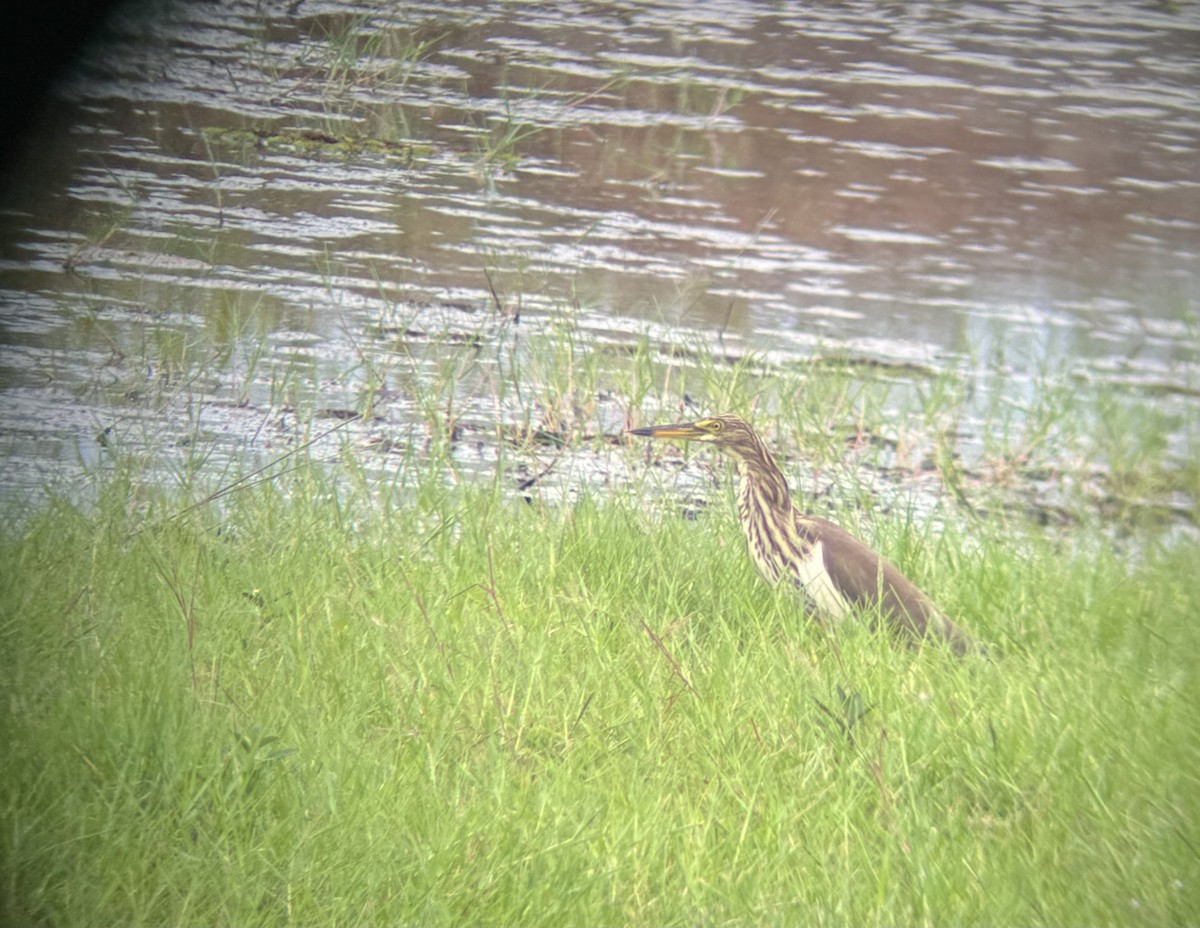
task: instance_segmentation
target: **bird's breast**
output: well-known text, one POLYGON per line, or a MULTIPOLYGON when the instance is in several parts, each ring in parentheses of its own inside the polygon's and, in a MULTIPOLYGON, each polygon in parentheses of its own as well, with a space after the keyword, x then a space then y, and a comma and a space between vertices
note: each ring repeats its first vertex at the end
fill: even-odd
POLYGON ((837 588, 826 567, 824 547, 820 539, 808 540, 801 538, 795 527, 795 515, 790 506, 786 512, 779 512, 756 497, 753 487, 744 487, 739 499, 739 513, 750 555, 761 576, 773 585, 786 578, 806 600, 808 607, 824 618, 841 619, 851 612, 850 604, 837 588))

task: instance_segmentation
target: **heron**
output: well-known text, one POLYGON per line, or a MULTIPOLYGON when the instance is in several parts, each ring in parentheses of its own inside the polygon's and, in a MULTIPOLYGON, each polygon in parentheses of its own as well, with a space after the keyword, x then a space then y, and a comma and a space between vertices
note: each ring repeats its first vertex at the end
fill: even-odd
POLYGON ((719 415, 692 422, 631 429, 630 434, 645 437, 710 443, 734 460, 739 480, 738 513, 750 556, 761 576, 772 585, 787 583, 799 593, 811 613, 819 620, 839 620, 858 614, 880 617, 895 635, 914 644, 928 638, 943 641, 959 656, 978 649, 972 638, 948 618, 921 589, 892 564, 862 541, 829 519, 803 512, 794 503, 787 479, 764 443, 747 422, 734 415, 719 415))

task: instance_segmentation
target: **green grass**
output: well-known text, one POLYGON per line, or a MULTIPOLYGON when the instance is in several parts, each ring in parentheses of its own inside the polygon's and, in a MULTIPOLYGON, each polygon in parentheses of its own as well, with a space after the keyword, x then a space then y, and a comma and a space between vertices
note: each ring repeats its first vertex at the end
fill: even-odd
MULTIPOLYGON (((381 275, 379 324, 364 334, 352 313, 342 325, 355 361, 269 349, 295 307, 229 293, 193 312, 208 323, 178 331, 86 316, 79 344, 108 343, 112 357, 92 390, 113 393, 115 427, 100 456, 112 472, 90 504, 59 500, 0 529, 0 925, 784 924, 1165 925, 1200 921, 1200 694, 1194 669, 1200 634, 1197 544, 1181 531, 1168 549, 1154 541, 1178 495, 1200 496, 1194 421, 1114 382, 1075 382, 1067 369, 1039 372, 1025 397, 1002 356, 930 372, 870 368, 838 353, 774 367, 749 354, 725 360, 704 331, 688 343, 602 336, 567 308, 519 328, 522 294, 540 290, 536 255, 487 256, 494 305, 471 307, 442 328, 428 306, 390 300, 381 275), (602 441, 623 412, 638 420, 648 410, 742 413, 756 420, 799 488, 835 473, 842 520, 882 548, 1002 658, 957 661, 937 649, 902 651, 859 628, 816 628, 753 574, 734 520, 728 475, 691 522, 665 503, 640 445, 628 457, 644 484, 554 508, 513 498, 514 462, 542 466, 602 441), (351 447, 330 471, 314 464, 188 510, 218 465, 197 398, 212 394, 260 413, 268 441, 244 435, 247 453, 309 439, 331 383, 336 408, 370 414, 401 397, 379 428, 396 444, 351 447), (500 427, 466 433, 500 457, 494 481, 447 486, 456 427, 500 427), (932 521, 875 492, 899 472, 940 480, 942 508, 932 521), (147 490, 163 473, 141 423, 189 426, 165 456, 176 491, 147 490), (979 448, 965 461, 963 437, 980 417, 979 448), (1053 517, 1060 505, 1070 516, 1046 529, 1018 513, 1053 517), (1016 489, 1032 471, 1055 493, 1016 489), (163 414, 121 422, 122 404, 163 414), (856 467, 880 473, 878 484, 856 486, 856 467), (268 434, 266 421, 309 422, 268 434)), ((530 102, 583 103, 611 92, 616 105, 716 117, 737 101, 740 88, 680 78, 669 87, 629 71, 598 87, 517 63, 493 92, 421 68, 460 24, 451 9, 426 33, 365 17, 317 16, 301 59, 277 64, 265 19, 260 53, 286 87, 323 98, 322 114, 293 129, 262 125, 204 132, 214 174, 225 170, 218 143, 251 160, 276 146, 315 156, 451 157, 475 166, 481 183, 555 146, 563 126, 532 122, 530 102), (468 97, 484 93, 506 105, 465 114, 404 102, 395 92, 415 80, 468 97), (381 109, 362 94, 375 88, 392 95, 381 109)), ((696 160, 667 155, 712 145, 667 119, 659 140, 616 172, 630 182, 678 181, 696 160)), ((139 189, 83 230, 69 268, 123 242, 139 189)), ((220 265, 224 239, 179 227, 164 252, 220 265)), ((176 318, 179 294, 129 283, 148 320, 176 318)), ((707 282, 688 278, 663 316, 684 316, 707 282)), ((345 275, 325 255, 317 269, 335 296, 345 275)))
POLYGON ((401 493, 351 488, 312 466, 173 519, 186 502, 113 477, 93 507, 54 503, 3 539, 0 587, 4 768, 0 791, 0 921, 6 924, 1035 924, 1184 924, 1200 913, 1200 698, 1194 670, 1200 636, 1195 547, 1147 553, 1131 568, 1102 540, 1063 546, 1022 525, 923 531, 897 517, 870 520, 870 535, 1004 657, 960 662, 935 648, 906 652, 863 630, 815 628, 753 575, 725 495, 692 522, 662 514, 649 489, 563 509, 526 505, 485 484, 449 489, 429 475, 401 493))

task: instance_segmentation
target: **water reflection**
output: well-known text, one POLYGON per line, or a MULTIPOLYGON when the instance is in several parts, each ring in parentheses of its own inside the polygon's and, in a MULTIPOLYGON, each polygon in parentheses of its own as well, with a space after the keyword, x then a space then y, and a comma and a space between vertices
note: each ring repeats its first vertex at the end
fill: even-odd
POLYGON ((770 3, 409 4, 366 12, 336 4, 178 3, 128 6, 67 83, 0 215, 3 380, 8 454, 33 448, 44 429, 37 407, 60 399, 38 379, 50 375, 99 424, 105 356, 143 354, 147 331, 209 325, 215 300, 251 299, 275 324, 271 350, 315 364, 313 384, 362 345, 359 334, 393 302, 491 306, 496 299, 518 301, 528 325, 540 325, 571 304, 585 332, 720 332, 723 346, 797 358, 830 349, 936 367, 998 367, 1014 381, 1066 362, 1183 392, 1195 388, 1200 215, 1200 6, 1135 3, 1092 6, 858 3, 796 8, 770 3), (344 137, 389 142, 385 148, 338 148, 344 137))

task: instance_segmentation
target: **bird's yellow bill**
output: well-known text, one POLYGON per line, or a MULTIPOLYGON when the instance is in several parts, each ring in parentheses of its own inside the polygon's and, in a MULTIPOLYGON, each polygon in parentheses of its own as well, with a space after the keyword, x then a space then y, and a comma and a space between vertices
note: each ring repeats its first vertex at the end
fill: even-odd
POLYGON ((703 437, 709 434, 690 423, 681 423, 677 424, 653 426, 629 430, 629 434, 660 439, 674 439, 693 440, 703 437))

